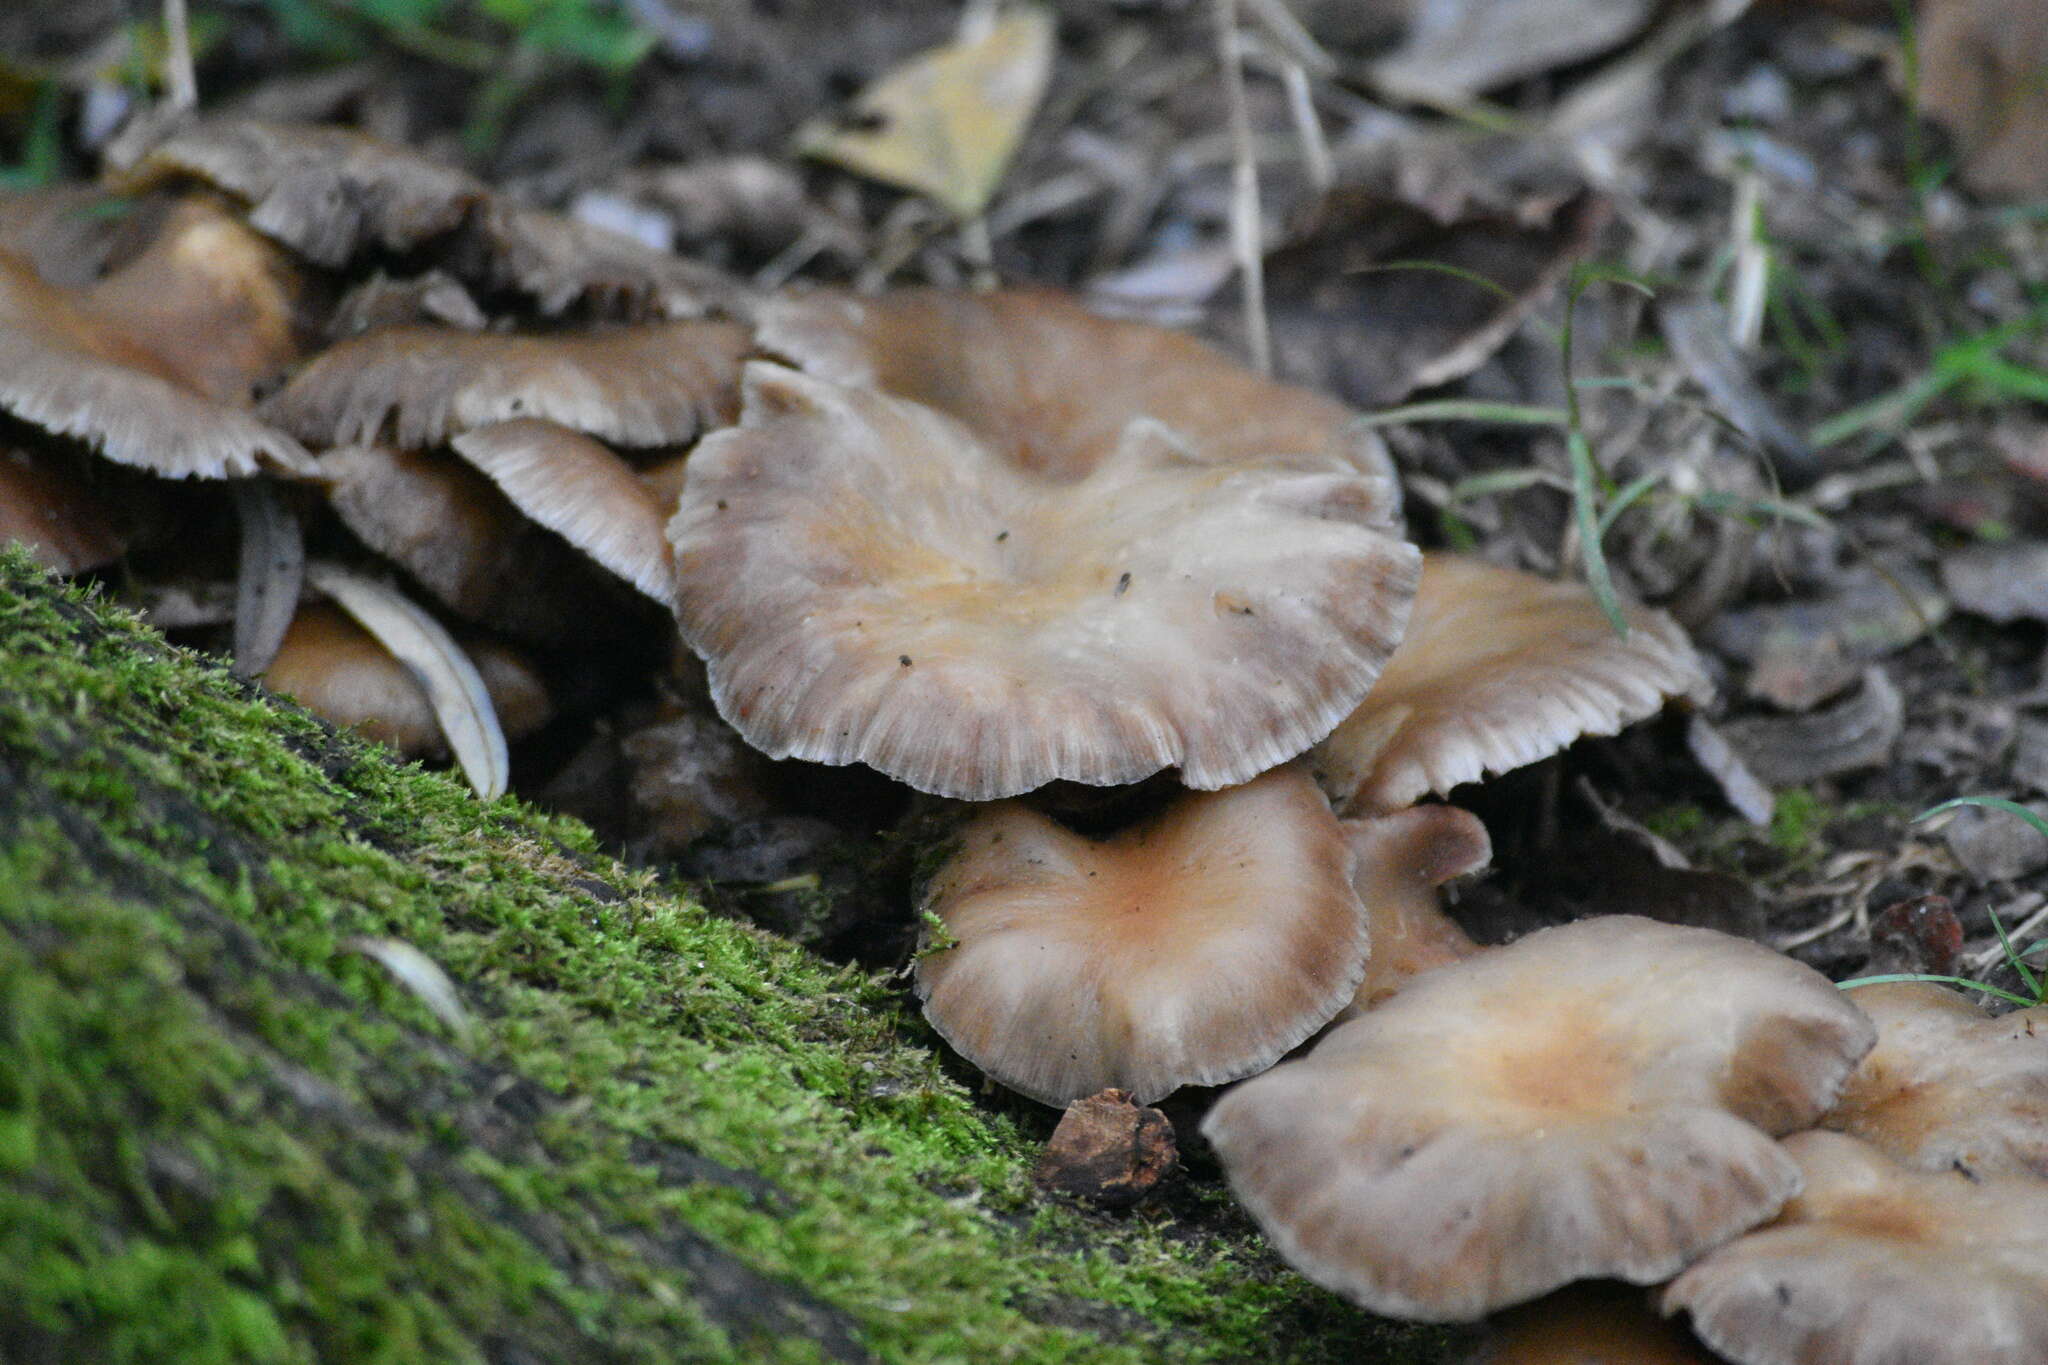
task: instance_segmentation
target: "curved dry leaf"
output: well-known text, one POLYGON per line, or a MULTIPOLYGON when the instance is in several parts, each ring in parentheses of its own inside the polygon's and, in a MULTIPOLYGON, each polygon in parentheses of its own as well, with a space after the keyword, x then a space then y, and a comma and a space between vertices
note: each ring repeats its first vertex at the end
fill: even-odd
POLYGON ((505 737, 487 689, 474 664, 443 627, 422 609, 381 582, 350 573, 333 564, 317 563, 308 568, 309 583, 341 607, 409 670, 425 689, 437 719, 461 769, 478 795, 489 801, 505 793, 509 778, 509 759, 505 737))
POLYGON ((1628 636, 1618 636, 1590 592, 1581 584, 1555 582, 1457 555, 1425 555, 1422 580, 1404 638, 1365 700, 1314 752, 1317 775, 1341 809, 1357 812, 1399 810, 1428 792, 1446 793, 1456 786, 1540 760, 1586 735, 1609 735, 1660 710, 1671 696, 1705 697, 1709 683, 1683 631, 1662 612, 1630 607, 1628 636))
POLYGON ((869 765, 923 790, 975 800, 1014 794, 1058 778, 1114 786, 1178 765, 1188 786, 1211 789, 1245 781, 1301 752, 1362 697, 1400 634, 1417 567, 1417 551, 1383 532, 1373 482, 1328 462, 1204 465, 1187 459, 1172 434, 1152 421, 1133 421, 1117 451, 1077 482, 1055 483, 1017 465, 935 410, 758 362, 749 367, 742 425, 708 436, 695 453, 671 529, 683 637, 706 661, 719 713, 770 756, 869 765))
POLYGON ((250 224, 320 265, 337 268, 368 248, 403 253, 454 230, 489 193, 481 181, 408 149, 339 127, 266 123, 250 119, 213 119, 170 136, 132 166, 111 177, 116 188, 133 192, 187 176, 198 177, 247 201, 250 224))
POLYGON ((466 1034, 471 1026, 471 1019, 454 984, 439 964, 415 946, 397 938, 358 936, 344 940, 344 948, 374 959, 458 1036, 466 1034))
POLYGON ((1413 5, 1407 31, 1398 47, 1371 63, 1372 80, 1392 95, 1426 103, 1463 102, 1514 80, 1577 63, 1616 46, 1643 29, 1659 8, 1655 0, 1574 0, 1566 18, 1554 0, 1431 0, 1413 5))
POLYGON ((488 477, 520 510, 665 607, 674 605, 675 585, 664 507, 633 468, 597 441, 543 420, 522 419, 478 428, 452 438, 454 451, 488 477))
POLYGON ((868 86, 852 100, 848 115, 809 123, 797 134, 797 149, 876 179, 925 194, 965 220, 979 215, 992 197, 1042 97, 1051 73, 1055 35, 1052 14, 1033 7, 1017 9, 989 24, 985 32, 914 57, 868 86))
POLYGON ((1378 481, 1379 519, 1390 527, 1398 522, 1400 488, 1380 438, 1353 423, 1356 413, 1319 392, 1262 378, 1198 339, 1166 328, 1096 317, 1065 295, 1041 289, 971 293, 913 288, 868 299, 822 291, 778 298, 762 306, 757 336, 763 350, 791 359, 806 372, 848 387, 870 387, 944 412, 1019 466, 1052 479, 1081 479, 1113 452, 1130 422, 1147 417, 1174 429, 1192 458, 1214 464, 1315 456, 1338 459, 1378 481))
POLYGON ((230 485, 241 534, 232 647, 235 673, 245 678, 260 675, 271 665, 296 612, 304 576, 305 556, 301 525, 272 482, 260 480, 236 480, 230 485))
POLYGON ((704 427, 728 424, 736 414, 738 371, 750 344, 745 329, 726 322, 673 322, 576 335, 510 335, 418 326, 386 327, 336 344, 313 360, 264 406, 266 417, 318 447, 389 441, 407 450, 433 447, 466 430, 523 417, 539 418, 630 447, 675 445, 693 440, 704 427))

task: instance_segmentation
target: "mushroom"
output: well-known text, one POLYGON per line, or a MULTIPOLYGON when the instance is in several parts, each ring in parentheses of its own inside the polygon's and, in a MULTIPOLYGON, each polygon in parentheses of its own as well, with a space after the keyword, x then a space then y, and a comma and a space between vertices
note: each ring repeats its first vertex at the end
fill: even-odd
POLYGON ((1095 317, 1065 295, 1045 290, 959 291, 915 288, 868 299, 827 292, 781 296, 760 308, 758 338, 764 351, 791 359, 806 372, 841 385, 872 388, 943 411, 1017 466, 1058 480, 1083 477, 1114 450, 1131 420, 1149 416, 1178 432, 1191 458, 1217 463, 1303 455, 1335 456, 1383 481, 1384 518, 1390 523, 1398 511, 1399 486, 1382 442, 1343 405, 1310 389, 1280 384, 1245 369, 1203 342, 1171 329, 1095 317))
POLYGON ((1870 1022, 1817 972, 1745 939, 1623 915, 1556 927, 1417 977, 1376 1008, 1334 1029, 1309 1053, 1231 1090, 1203 1123, 1234 1189, 1285 1258, 1311 1278, 1384 1315, 1435 1321, 1471 1319, 1585 1277, 1659 1281, 1705 1250, 1769 1217, 1800 1187, 1797 1167, 1770 1137, 1812 1124, 1873 1040, 1870 1022))
POLYGON ((209 204, 181 204, 146 251, 89 287, 63 290, 44 281, 25 261, 0 251, 0 407, 56 435, 78 437, 112 460, 173 478, 251 476, 263 464, 298 470, 306 456, 296 442, 243 411, 255 382, 284 366, 294 352, 290 323, 292 291, 272 248, 209 204))
POLYGON ((1361 1010, 1373 1007, 1420 973, 1468 958, 1482 949, 1439 908, 1438 887, 1488 866, 1492 848, 1485 826, 1472 814, 1450 805, 1422 805, 1380 816, 1342 822, 1352 858, 1352 882, 1367 915, 1373 949, 1353 1003, 1361 1010))
POLYGON ((1063 778, 1094 785, 1126 784, 1177 764, 1187 785, 1208 790, 1243 782, 1303 751, 1359 702, 1401 632, 1418 554, 1380 528, 1385 507, 1372 480, 1322 461, 1209 466, 1190 459, 1175 433, 1146 417, 1128 423, 1116 448, 1079 479, 1062 484, 1014 462, 949 417, 921 405, 755 361, 746 368, 741 425, 708 436, 695 451, 671 528, 682 636, 706 662, 718 712, 763 752, 833 764, 862 762, 926 792, 985 801, 1063 778))
MULTIPOLYGON (((424 687, 366 630, 335 606, 314 602, 300 609, 262 680, 273 692, 288 695, 335 725, 354 729, 410 758, 445 758, 450 750, 424 687)), ((552 707, 542 680, 518 654, 494 642, 471 638, 465 648, 481 675, 506 736, 515 739, 539 729, 550 718, 552 707)))
POLYGON ((1573 1285, 1506 1312, 1489 1321, 1486 1337, 1467 1365, 1716 1365, 1716 1360, 1680 1325, 1657 1315, 1644 1289, 1610 1282, 1589 1282, 1573 1285))
POLYGON ((517 335, 411 325, 384 327, 338 343, 314 359, 265 405, 268 418, 316 447, 387 441, 407 450, 431 447, 480 426, 523 417, 543 419, 627 446, 667 446, 688 442, 707 426, 728 424, 736 414, 738 370, 750 344, 743 328, 725 322, 675 322, 577 334, 517 335))
POLYGON ((1661 1296, 1665 1313, 1687 1311, 1700 1338, 1739 1365, 1804 1365, 1824 1361, 1855 1365, 1911 1365, 1945 1360, 1980 1365, 2037 1365, 2048 1358, 2048 1182, 2025 1176, 1974 1177, 1962 1171, 1910 1171, 1860 1140, 1837 1133, 1806 1132, 1785 1140, 1805 1184, 1774 1223, 1715 1250, 1677 1278, 1661 1296))
POLYGON ((412 150, 339 127, 269 123, 253 119, 222 117, 176 132, 129 167, 115 169, 113 187, 132 193, 193 177, 233 193, 249 205, 249 224, 320 266, 338 267, 372 248, 402 254, 453 231, 489 193, 480 181, 412 150))
POLYGON ((1425 556, 1421 583, 1402 642, 1362 704, 1316 747, 1313 759, 1319 778, 1340 809, 1355 812, 1399 810, 1422 796, 1538 761, 1585 735, 1609 735, 1656 712, 1674 695, 1704 699, 1710 689, 1698 659, 1680 628, 1661 612, 1631 607, 1627 636, 1618 635, 1588 590, 1462 556, 1434 553, 1425 556))
POLYGON ((954 1048, 1002 1084, 1057 1107, 1113 1086, 1146 1104, 1184 1085, 1216 1085, 1263 1069, 1328 1021, 1355 991, 1368 951, 1363 913, 1347 881, 1344 837, 1313 781, 1296 764, 1224 791, 1184 795, 1154 817, 1099 843, 1067 830, 1020 802, 1001 803, 976 812, 961 831, 959 848, 935 874, 921 904, 935 944, 916 960, 916 982, 926 1016, 954 1048))
POLYGON ((126 547, 112 508, 58 457, 22 445, 0 443, 0 544, 20 543, 44 566, 57 574, 72 575, 102 566, 118 558, 126 547))
POLYGON ((1923 1170, 1958 1170, 1973 1174, 2024 1172, 2048 1177, 2048 1007, 2034 1007, 1991 1018, 1959 993, 1928 982, 1897 982, 1858 987, 1851 996, 1877 1025, 1877 1045, 1850 1079, 1822 1126, 1862 1138, 1909 1166, 1923 1170))

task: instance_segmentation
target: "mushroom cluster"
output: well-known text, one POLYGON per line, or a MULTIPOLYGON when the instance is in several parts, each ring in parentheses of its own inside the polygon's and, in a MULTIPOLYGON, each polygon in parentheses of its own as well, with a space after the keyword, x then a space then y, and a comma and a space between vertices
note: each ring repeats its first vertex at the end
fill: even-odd
POLYGON ((1440 909, 1440 889, 1490 863, 1486 826, 1446 797, 1707 692, 1702 665, 1668 616, 1635 606, 1618 632, 1587 589, 1408 543, 1388 452, 1341 403, 1252 373, 1178 332, 1097 317, 1049 291, 755 294, 713 271, 504 198, 461 173, 349 132, 227 120, 180 130, 87 195, 0 210, 0 531, 71 574, 114 563, 160 622, 231 631, 239 667, 414 756, 450 752, 485 793, 504 788, 507 742, 590 700, 587 661, 618 650, 665 674, 665 695, 618 742, 673 845, 765 801, 750 783, 771 759, 866 767, 919 793, 941 828, 919 885, 915 990, 935 1030, 994 1081, 1053 1107, 1115 1089, 1144 1105, 1184 1087, 1229 1086, 1203 1127, 1240 1199, 1303 1272, 1376 1311, 1425 1320, 1473 1319, 1589 1278, 1655 1285, 1712 1349, 1735 1361, 1908 1360, 1940 1331, 1986 1361, 2048 1359, 2039 1205, 2048 1171, 2048 1071, 2027 1014, 1989 1021, 1955 996, 1909 987, 1843 995, 1808 969, 1742 939, 1622 915, 1482 948, 1440 909), (1976 1316, 1975 1336, 1935 1324, 1943 1295, 1976 1316))

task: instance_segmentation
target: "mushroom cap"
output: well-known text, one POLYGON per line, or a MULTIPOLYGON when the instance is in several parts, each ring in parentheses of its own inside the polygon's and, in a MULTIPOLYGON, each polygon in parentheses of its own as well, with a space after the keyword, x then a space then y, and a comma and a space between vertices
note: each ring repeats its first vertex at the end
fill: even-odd
POLYGON ((181 369, 88 309, 75 296, 44 283, 27 264, 0 251, 0 408, 55 435, 77 437, 112 460, 171 478, 251 477, 265 465, 297 471, 309 460, 296 441, 240 409, 190 390, 181 369))
POLYGON ((657 602, 671 605, 676 591, 661 497, 627 463, 597 441, 547 421, 520 419, 477 428, 454 437, 451 444, 457 454, 492 480, 519 509, 657 602))
POLYGON ((1062 778, 1095 785, 1126 784, 1177 764, 1187 785, 1208 790, 1242 782, 1302 752, 1357 704, 1400 635, 1418 553, 1381 530, 1372 482, 1329 463, 1206 466, 1185 458, 1174 435, 1150 420, 1133 421, 1115 452, 1079 481, 1059 485, 1017 467, 941 412, 756 361, 747 368, 742 422, 700 443, 672 523, 682 636, 706 662, 719 714, 770 756, 869 765, 924 791, 974 800, 1007 796, 1062 778))
POLYGON ((531 641, 556 642, 603 633, 617 612, 610 581, 558 535, 530 519, 483 473, 464 461, 442 453, 403 452, 380 446, 355 446, 325 452, 316 463, 315 476, 326 485, 330 505, 350 531, 369 548, 397 564, 456 614, 531 641))
POLYGON ((2025 1176, 1970 1177, 1962 1173, 1909 1171, 1859 1139, 1836 1133, 1806 1132, 1783 1143, 1803 1174, 1804 1188, 1773 1224, 1723 1246, 1681 1274, 1662 1295, 1664 1312, 1689 1311, 1695 1330, 1714 1350, 1744 1365, 1806 1365, 1821 1361, 1858 1365, 1915 1365, 1950 1360, 1978 1365, 2037 1365, 2048 1358, 2048 1182, 2025 1176))
POLYGON ((625 445, 662 446, 691 441, 705 426, 729 423, 737 411, 739 368, 750 344, 743 328, 724 322, 677 322, 574 335, 514 335, 415 325, 387 326, 341 342, 316 357, 265 405, 267 417, 317 447, 384 441, 412 450, 435 446, 466 430, 523 417, 539 418, 625 445))
POLYGON ((1709 1355, 1683 1327, 1657 1315, 1644 1288, 1608 1282, 1577 1283, 1489 1320, 1485 1341, 1467 1365, 1716 1365, 1717 1358, 1709 1355))
POLYGON ((485 289, 511 288, 532 298, 542 314, 555 317, 578 305, 609 317, 685 319, 716 311, 742 317, 754 306, 749 291, 733 278, 708 265, 657 249, 622 233, 564 215, 493 198, 472 218, 467 249, 469 273, 485 289))
POLYGON ((1375 1009, 1333 1029, 1311 1053, 1231 1090, 1203 1124, 1237 1193, 1286 1258, 1306 1275, 1382 1314, 1435 1321, 1471 1319, 1583 1277, 1613 1277, 1646 1284, 1671 1275, 1698 1253, 1770 1217, 1799 1187, 1798 1169, 1770 1135, 1811 1124, 1873 1041, 1870 1022, 1817 972, 1745 939, 1627 916, 1575 922, 1421 975, 1375 1009))
POLYGON ((22 446, 0 443, 0 544, 21 543, 45 568, 63 575, 76 574, 111 562, 122 554, 126 546, 112 510, 93 488, 75 475, 60 458, 22 446))
POLYGON ((247 118, 211 119, 172 135, 114 178, 115 187, 132 193, 189 175, 231 192, 249 204, 249 223, 319 265, 337 268, 364 250, 377 248, 402 253, 455 229, 489 193, 480 181, 410 149, 338 127, 271 123, 247 118))
POLYGON ((1157 816, 1100 843, 1073 833, 1019 802, 991 806, 968 820, 957 851, 936 874, 921 904, 954 944, 919 958, 914 972, 926 1016, 955 1049, 1006 1086, 1056 1107, 1113 1086, 1146 1104, 1186 1084, 1216 1085, 1265 1068, 1328 1021, 1350 997, 1364 968, 1368 942, 1363 915, 1348 882, 1343 835, 1313 781, 1295 764, 1225 791, 1185 795, 1157 816))
POLYGON ((1709 683, 1683 631, 1662 612, 1631 606, 1628 636, 1618 635, 1589 591, 1581 584, 1551 581, 1460 555, 1425 554, 1422 580, 1402 643, 1363 702, 1315 751, 1313 763, 1331 798, 1347 811, 1387 811, 1407 806, 1426 793, 1446 794, 1455 786, 1538 761, 1586 735, 1609 735, 1660 710, 1672 696, 1706 697, 1709 683))
POLYGON ((1047 290, 966 291, 912 288, 868 299, 824 291, 778 297, 761 307, 757 334, 762 350, 789 358, 806 372, 839 384, 874 388, 945 412, 1016 465, 1057 480, 1083 477, 1115 449, 1130 421, 1148 416, 1177 431, 1196 460, 1219 463, 1305 455, 1336 455, 1381 481, 1382 517, 1391 526, 1399 512, 1399 485, 1383 443, 1345 406, 1319 393, 1259 376, 1198 339, 1170 329, 1094 316, 1066 295, 1047 290))
POLYGON ((1491 841, 1483 824, 1467 811, 1447 805, 1423 805, 1375 817, 1341 822, 1352 855, 1352 883, 1367 914, 1373 948, 1353 1004, 1360 1009, 1372 1008, 1417 974, 1466 959, 1482 949, 1440 909, 1438 887, 1483 868, 1491 861, 1491 841))
MULTIPOLYGON (((262 681, 274 692, 290 696, 336 726, 353 729, 409 757, 444 758, 449 750, 424 687, 366 630, 335 606, 317 602, 302 605, 262 681)), ((482 678, 505 734, 513 739, 540 729, 552 715, 552 705, 539 675, 517 653, 493 641, 470 638, 464 647, 482 678)))
POLYGON ((2048 1007, 2034 1007, 1991 1018, 1960 993, 1930 982, 1900 982, 1858 987, 1851 996, 1877 1026, 1877 1044, 1850 1079, 1821 1126, 1861 1137, 1908 1166, 1923 1170, 1961 1169, 1975 1174, 2024 1172, 2048 1177, 2048 1007))

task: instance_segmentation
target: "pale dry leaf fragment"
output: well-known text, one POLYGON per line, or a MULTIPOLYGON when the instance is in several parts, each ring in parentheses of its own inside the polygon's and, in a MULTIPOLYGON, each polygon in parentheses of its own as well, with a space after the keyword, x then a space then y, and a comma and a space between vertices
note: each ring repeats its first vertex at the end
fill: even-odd
POLYGON ((1341 460, 1379 481, 1380 517, 1390 527, 1398 522, 1400 489, 1384 445, 1372 431, 1353 425, 1354 411, 1312 389, 1276 382, 1248 370, 1202 341, 1166 328, 1096 317, 1068 296, 1049 290, 952 291, 912 288, 869 298, 823 291, 782 296, 762 307, 757 335, 761 348, 835 384, 871 387, 945 412, 1014 463, 1055 479, 1082 478, 1114 450, 1131 421, 1149 417, 1175 430, 1193 459, 1219 463, 1313 456, 1341 460))
POLYGON ((1541 760, 1583 736, 1612 734, 1659 711, 1674 696, 1703 700, 1710 690, 1701 665, 1683 631, 1663 613, 1640 607, 1627 608, 1630 632, 1620 636, 1583 584, 1551 581, 1455 554, 1426 554, 1421 583, 1405 636, 1365 700, 1313 753, 1317 775, 1341 810, 1360 812, 1396 810, 1421 797, 1541 760))
POLYGON ((935 873, 921 906, 943 929, 945 948, 920 956, 914 971, 926 1016, 955 1049, 1002 1084, 1057 1107, 1112 1086, 1147 1104, 1186 1084, 1215 1085, 1264 1069, 1328 1021, 1351 997, 1365 968, 1369 934, 1350 880, 1344 835, 1313 782, 1294 764, 1221 792, 1185 794, 1157 816, 1099 842, 1072 832, 1019 802, 987 807, 964 826, 958 851, 935 873))
POLYGON ((410 943, 391 937, 356 936, 345 941, 343 946, 376 961, 459 1037, 470 1032, 472 1020, 452 980, 432 958, 410 943))
POLYGON ((305 554, 301 523, 274 483, 260 479, 233 481, 230 486, 241 534, 232 647, 234 672, 243 677, 256 677, 271 665, 296 612, 304 576, 305 554))
POLYGON ((867 176, 928 195, 963 220, 979 215, 992 197, 1041 99, 1050 76, 1054 51, 1054 21, 1046 10, 1022 7, 996 20, 982 35, 919 55, 878 79, 853 99, 848 116, 809 123, 797 134, 797 150, 867 176))
POLYGON ((1096 785, 1124 784, 1177 765, 1188 785, 1206 790, 1240 783, 1298 754, 1358 703, 1401 633, 1418 553, 1384 531, 1375 483, 1329 460, 1212 466, 1189 459, 1172 431, 1146 418, 1131 422, 1116 450, 1079 480, 1057 483, 1015 463, 936 410, 756 361, 748 367, 742 424, 707 437, 695 453, 671 528, 683 638, 706 662, 719 713, 770 756, 869 765, 923 790, 973 800, 1012 795, 1060 778, 1096 785))
POLYGON ((656 494, 627 463, 598 442, 553 423, 536 419, 521 419, 480 427, 455 436, 450 443, 456 453, 491 479, 520 510, 665 607, 674 602, 675 584, 664 509, 656 494))
POLYGON ((1425 102, 1463 102, 1508 82, 1581 61, 1612 48, 1641 31, 1659 8, 1654 0, 1456 0, 1412 0, 1402 43, 1368 67, 1373 81, 1393 95, 1425 102))
POLYGON ((1878 1365, 1967 1362, 1971 1365, 2036 1365, 2048 1357, 2048 1183, 2032 1176, 1989 1176, 1909 1170, 1857 1138, 1830 1132, 1801 1132, 1783 1145, 1797 1165, 1804 1186, 1773 1224, 1721 1246, 1685 1271, 1662 1294, 1665 1313, 1688 1312, 1701 1339, 1739 1365, 1808 1365, 1820 1361, 1878 1365))
POLYGON ((523 417, 539 418, 625 446, 665 446, 691 441, 706 427, 728 423, 736 413, 738 369, 750 346, 746 330, 732 323, 699 321, 648 324, 574 335, 513 335, 411 325, 382 328, 338 343, 314 359, 264 405, 269 419, 318 447, 389 441, 406 450, 431 447, 469 429, 523 417))
POLYGON ((330 564, 316 563, 308 568, 309 584, 335 601, 413 674, 426 692, 436 718, 459 765, 477 794, 488 801, 505 793, 509 778, 509 759, 505 736, 487 688, 474 663, 440 624, 419 607, 384 584, 330 564))
POLYGON ((1228 1092, 1203 1123, 1236 1192, 1291 1265, 1379 1314, 1433 1321, 1468 1320, 1583 1278, 1664 1279, 1703 1251, 1771 1216, 1799 1187, 1798 1168, 1771 1137, 1812 1124, 1874 1041, 1871 1023, 1820 974, 1743 938, 1619 915, 1549 929, 1416 977, 1384 1003, 1331 1031, 1314 1050, 1228 1092))
POLYGON ((370 248, 404 253, 454 230, 489 193, 481 181, 406 148, 339 127, 272 123, 250 119, 212 119, 173 135, 111 178, 115 187, 130 193, 193 176, 233 193, 249 204, 249 223, 321 266, 338 267, 370 248))
POLYGON ((1904 700, 1882 665, 1865 668, 1862 688, 1854 695, 1805 716, 1755 716, 1723 722, 1719 729, 1734 752, 1760 781, 1777 788, 1802 785, 1827 776, 1879 766, 1889 759, 1904 727, 1904 700))

